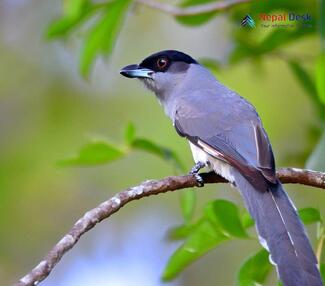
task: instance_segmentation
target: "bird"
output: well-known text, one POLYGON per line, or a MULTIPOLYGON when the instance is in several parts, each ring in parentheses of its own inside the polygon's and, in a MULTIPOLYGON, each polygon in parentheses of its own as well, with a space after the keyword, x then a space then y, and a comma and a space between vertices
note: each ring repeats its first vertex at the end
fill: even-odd
POLYGON ((128 65, 121 69, 120 74, 129 78, 136 78, 143 82, 146 87, 155 94, 166 114, 171 120, 178 134, 188 140, 195 164, 190 173, 194 175, 199 186, 203 186, 204 182, 199 172, 202 168, 206 168, 216 173, 224 178, 237 188, 243 199, 245 205, 254 220, 260 243, 270 254, 269 259, 275 266, 279 278, 285 286, 319 286, 323 285, 318 267, 318 263, 303 225, 298 215, 297 210, 277 177, 274 157, 270 141, 259 116, 254 106, 241 96, 218 81, 210 71, 189 55, 177 50, 165 50, 153 54, 147 57, 139 64, 128 65))

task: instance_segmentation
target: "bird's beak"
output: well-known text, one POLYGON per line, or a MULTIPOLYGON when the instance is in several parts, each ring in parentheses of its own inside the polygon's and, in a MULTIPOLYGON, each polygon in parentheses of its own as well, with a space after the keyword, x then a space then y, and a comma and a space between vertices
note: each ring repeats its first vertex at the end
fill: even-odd
POLYGON ((140 66, 136 64, 131 64, 133 65, 129 65, 121 69, 120 74, 126 77, 131 78, 152 78, 151 76, 153 73, 153 71, 149 69, 140 67, 140 66))

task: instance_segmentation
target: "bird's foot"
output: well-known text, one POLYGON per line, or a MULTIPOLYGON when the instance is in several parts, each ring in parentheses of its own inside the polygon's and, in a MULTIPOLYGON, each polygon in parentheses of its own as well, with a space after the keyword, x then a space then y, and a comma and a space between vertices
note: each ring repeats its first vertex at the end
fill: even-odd
POLYGON ((200 161, 198 161, 192 168, 190 172, 190 174, 198 174, 198 173, 201 169, 205 167, 206 164, 200 161))
POLYGON ((197 174, 194 174, 196 180, 197 186, 198 187, 204 187, 204 181, 201 175, 197 174))
POLYGON ((198 188, 199 187, 203 187, 204 185, 204 181, 202 177, 198 174, 201 169, 205 167, 205 163, 199 161, 199 162, 196 163, 191 170, 189 174, 194 175, 197 183, 198 188))

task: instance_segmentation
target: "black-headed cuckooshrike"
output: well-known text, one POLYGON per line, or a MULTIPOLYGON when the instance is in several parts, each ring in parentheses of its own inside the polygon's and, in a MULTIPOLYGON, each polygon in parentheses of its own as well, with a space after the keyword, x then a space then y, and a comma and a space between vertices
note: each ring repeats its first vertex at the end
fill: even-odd
POLYGON ((217 81, 210 72, 191 57, 179 51, 168 50, 153 54, 145 59, 138 65, 130 65, 123 68, 120 73, 127 77, 140 79, 149 89, 155 93, 165 112, 171 119, 178 134, 188 140, 196 164, 191 171, 196 175, 198 183, 203 183, 198 173, 201 168, 206 167, 220 175, 237 187, 243 198, 246 206, 255 221, 260 242, 270 253, 270 260, 276 266, 279 277, 285 286, 319 286, 323 285, 317 265, 317 261, 303 226, 298 216, 295 208, 276 176, 274 158, 270 142, 255 108, 243 98, 217 81))

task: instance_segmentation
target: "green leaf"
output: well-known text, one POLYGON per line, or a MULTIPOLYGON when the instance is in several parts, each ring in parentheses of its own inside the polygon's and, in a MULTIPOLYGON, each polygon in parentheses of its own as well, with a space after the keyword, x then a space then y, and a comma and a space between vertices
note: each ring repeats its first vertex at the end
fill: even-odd
POLYGON ((153 142, 148 139, 137 138, 133 141, 132 146, 133 147, 137 149, 143 150, 156 155, 164 159, 167 159, 169 155, 170 151, 167 149, 163 147, 159 146, 153 142))
POLYGON ((195 224, 190 224, 179 227, 173 230, 171 234, 171 237, 178 239, 185 237, 186 239, 183 245, 180 246, 171 257, 168 262, 163 275, 164 280, 170 280, 174 278, 186 267, 191 263, 198 259, 213 248, 217 246, 222 242, 236 238, 247 238, 248 236, 242 224, 240 215, 237 206, 230 201, 222 200, 216 200, 207 204, 204 209, 204 213, 200 220, 195 224))
POLYGON ((248 236, 242 224, 242 223, 238 208, 235 204, 229 201, 225 200, 216 200, 209 203, 205 208, 205 214, 208 219, 215 225, 217 229, 227 236, 230 236, 242 238, 247 238, 248 236))
POLYGON ((107 7, 101 12, 103 12, 101 16, 92 28, 90 29, 89 34, 84 43, 81 55, 80 71, 83 76, 88 75, 90 69, 97 55, 102 54, 109 55, 111 52, 115 43, 118 34, 124 19, 124 17, 131 1, 132 0, 115 0, 108 3, 107 7))
POLYGON ((325 104, 325 62, 325 51, 320 55, 316 63, 316 84, 319 98, 322 103, 325 104))
POLYGON ((48 27, 46 33, 48 38, 53 38, 61 36, 65 36, 78 26, 91 15, 92 12, 95 11, 94 7, 89 1, 83 0, 69 0, 71 1, 66 1, 67 5, 65 5, 64 13, 62 17, 52 22, 48 27))
POLYGON ((236 35, 236 46, 231 55, 230 54, 230 59, 232 63, 237 63, 245 59, 249 58, 253 58, 260 57, 274 51, 279 48, 284 46, 290 43, 295 42, 300 38, 315 32, 314 28, 301 28, 296 30, 282 29, 277 29, 269 34, 266 38, 259 42, 254 41, 251 37, 248 37, 246 33, 241 32, 236 35))
POLYGON ((180 170, 184 170, 184 168, 180 160, 176 154, 171 150, 164 147, 162 147, 147 139, 139 138, 137 138, 133 140, 132 145, 133 148, 145 151, 158 156, 159 157, 165 160, 170 161, 180 170))
POLYGON ((82 12, 85 6, 86 6, 89 4, 89 0, 67 0, 62 3, 64 4, 63 6, 64 14, 69 17, 78 17, 82 12))
POLYGON ((321 41, 321 44, 322 52, 325 52, 325 0, 321 0, 320 3, 320 12, 319 29, 321 41))
POLYGON ((321 263, 320 266, 320 270, 321 276, 323 281, 325 281, 325 263, 321 263))
MULTIPOLYGON (((201 25, 207 22, 213 18, 217 13, 218 12, 208 12, 210 13, 205 13, 200 15, 188 16, 177 16, 176 18, 178 22, 184 25, 192 26, 196 26, 201 25)), ((216 0, 184 0, 180 5, 180 7, 184 7, 182 8, 188 7, 205 4, 206 3, 213 2, 216 0)))
POLYGON ((301 85, 309 95, 313 97, 313 100, 317 99, 317 93, 315 84, 310 76, 304 68, 296 61, 289 61, 288 63, 291 70, 296 77, 300 83, 301 85))
POLYGON ((218 245, 222 242, 228 240, 229 238, 216 229, 211 222, 206 220, 202 219, 196 226, 191 233, 183 245, 178 248, 175 252, 170 258, 165 268, 162 278, 166 281, 171 280, 174 278, 190 264, 206 253, 210 250, 218 245))
POLYGON ((191 224, 185 224, 187 225, 182 225, 171 228, 168 233, 168 238, 171 240, 182 240, 186 238, 192 233, 194 228, 195 228, 195 225, 191 224))
POLYGON ((78 155, 69 159, 63 160, 58 163, 63 166, 72 165, 94 165, 107 163, 120 158, 126 154, 115 146, 105 142, 97 141, 99 142, 93 142, 86 145, 80 150, 78 155))
POLYGON ((69 32, 80 23, 82 18, 80 17, 76 19, 72 19, 64 17, 52 22, 49 26, 48 26, 46 34, 49 39, 54 38, 60 36, 66 36, 68 33, 69 32))
POLYGON ((254 225, 255 223, 253 219, 247 211, 244 211, 241 215, 241 221, 244 228, 245 229, 246 229, 254 225))
POLYGON ((260 47, 260 51, 264 53, 268 52, 273 51, 278 48, 293 42, 296 42, 298 39, 311 34, 315 32, 315 27, 313 28, 295 28, 297 29, 292 31, 289 29, 279 29, 273 32, 262 41, 260 47))
POLYGON ((183 190, 180 195, 180 203, 183 216, 186 222, 190 222, 193 216, 194 211, 195 207, 196 199, 196 194, 194 190, 192 189, 188 189, 190 190, 183 190))
POLYGON ((272 266, 269 261, 269 254, 266 250, 262 249, 254 255, 247 259, 241 267, 237 276, 237 286, 250 286, 263 285, 266 279, 272 268, 272 266))
POLYGON ((324 131, 316 147, 313 152, 308 159, 306 164, 306 168, 309 169, 314 170, 325 171, 325 131, 324 131))
POLYGON ((254 14, 258 13, 258 14, 262 12, 265 13, 272 14, 268 12, 275 11, 284 11, 291 12, 293 11, 297 13, 306 13, 308 8, 308 13, 314 14, 313 13, 315 8, 311 7, 314 4, 310 2, 312 1, 304 1, 294 2, 290 0, 281 1, 277 0, 267 0, 269 1, 259 2, 255 1, 251 3, 250 8, 254 11, 249 13, 254 13, 254 14))
POLYGON ((315 105, 319 112, 320 116, 325 118, 325 107, 324 105, 318 96, 315 83, 305 69, 296 61, 289 61, 288 63, 291 70, 304 89, 311 99, 315 105))
POLYGON ((132 145, 133 141, 135 140, 136 130, 136 129, 133 123, 131 121, 127 126, 125 130, 124 137, 125 141, 127 145, 132 145))
POLYGON ((314 208, 305 208, 298 210, 298 213, 300 217, 304 224, 310 224, 318 222, 322 222, 321 216, 319 210, 318 210, 314 208))

